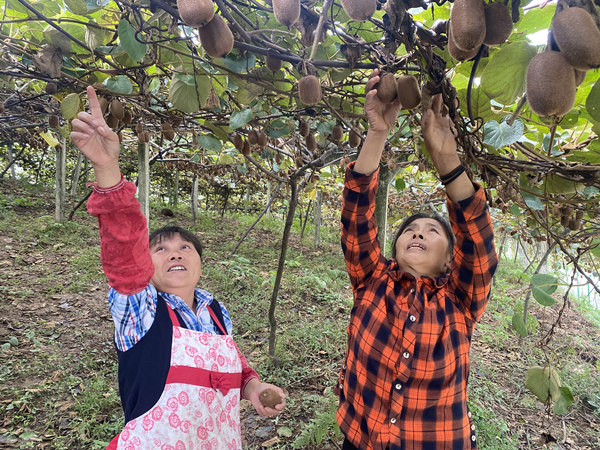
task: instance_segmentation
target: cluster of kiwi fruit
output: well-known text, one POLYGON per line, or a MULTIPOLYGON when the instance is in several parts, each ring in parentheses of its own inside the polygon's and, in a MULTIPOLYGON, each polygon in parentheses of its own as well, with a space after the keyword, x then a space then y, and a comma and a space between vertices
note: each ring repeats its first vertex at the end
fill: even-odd
POLYGON ((233 49, 234 41, 234 37, 225 20, 219 15, 215 14, 214 3, 212 0, 177 0, 178 11, 182 21, 187 25, 194 28, 198 28, 201 45, 206 53, 213 58, 220 58, 225 56, 233 49))
POLYGON ((308 150, 312 152, 316 151, 318 147, 317 142, 315 135, 311 132, 311 128, 309 123, 302 119, 300 119, 298 123, 298 131, 301 137, 305 138, 305 144, 308 150))
POLYGON ((448 41, 448 51, 453 58, 459 61, 469 60, 476 56, 482 44, 490 46, 499 45, 506 41, 513 28, 512 18, 508 9, 502 2, 491 2, 486 4, 481 0, 454 0, 447 29, 448 41))
POLYGON ((577 7, 569 7, 562 9, 557 8, 552 23, 547 50, 534 56, 528 66, 526 78, 526 95, 530 108, 540 116, 562 116, 568 113, 574 106, 577 86, 582 83, 586 75, 586 71, 600 67, 600 30, 593 16, 587 10, 577 7))
POLYGON ((252 128, 248 131, 247 135, 247 139, 244 139, 243 135, 237 132, 233 137, 234 147, 244 155, 246 156, 250 154, 251 148, 256 147, 262 150, 267 146, 268 142, 268 138, 265 132, 261 130, 258 131, 252 128))
POLYGON ((560 222, 563 227, 568 228, 573 231, 577 231, 581 229, 584 212, 583 210, 579 210, 575 211, 574 207, 571 205, 561 205, 563 206, 556 205, 552 211, 556 217, 560 217, 560 222))
POLYGON ((403 109, 415 109, 421 102, 421 92, 418 81, 413 75, 404 75, 397 78, 391 72, 382 72, 380 75, 380 80, 375 87, 377 90, 377 97, 384 103, 388 104, 394 102, 397 98, 400 102, 403 109))
POLYGON ((148 143, 150 140, 150 132, 144 128, 142 124, 141 123, 137 123, 135 127, 135 129, 138 139, 140 143, 148 143))

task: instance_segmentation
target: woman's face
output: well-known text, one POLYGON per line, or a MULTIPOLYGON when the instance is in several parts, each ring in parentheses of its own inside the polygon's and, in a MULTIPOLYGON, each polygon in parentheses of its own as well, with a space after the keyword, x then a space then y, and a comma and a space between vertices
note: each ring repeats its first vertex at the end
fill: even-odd
POLYGON ((399 264, 401 269, 413 274, 415 276, 429 276, 433 277, 438 276, 447 271, 450 265, 450 260, 449 243, 443 228, 441 224, 436 220, 432 218, 420 218, 415 220, 406 227, 398 238, 395 245, 395 258, 399 264))
POLYGON ((164 238, 159 242, 154 243, 150 249, 151 255, 155 270, 151 282, 159 291, 167 293, 177 293, 182 289, 193 289, 198 282, 201 275, 201 260, 199 255, 192 243, 183 240, 179 234, 175 234, 168 238, 164 238))

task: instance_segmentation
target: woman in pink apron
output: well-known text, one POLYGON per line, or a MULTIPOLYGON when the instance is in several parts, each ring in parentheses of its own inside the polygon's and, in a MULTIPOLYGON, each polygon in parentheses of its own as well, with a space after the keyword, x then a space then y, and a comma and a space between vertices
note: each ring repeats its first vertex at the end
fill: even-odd
POLYGON ((136 186, 122 178, 118 163, 120 147, 117 135, 106 126, 94 89, 87 87, 91 113, 80 112, 72 124, 71 140, 93 164, 96 180, 95 189, 88 203, 88 211, 99 219, 102 263, 110 284, 109 303, 115 326, 115 341, 119 362, 119 387, 126 423, 121 433, 110 442, 109 449, 241 449, 240 398, 248 399, 260 415, 271 416, 283 411, 285 396, 280 388, 260 381, 257 374, 239 351, 231 335, 231 322, 227 310, 208 292, 195 288, 201 275, 202 246, 195 235, 178 227, 166 227, 148 235, 146 220, 135 197, 136 186), (264 407, 259 400, 260 393, 267 389, 273 389, 281 396, 282 402, 273 408, 264 407))

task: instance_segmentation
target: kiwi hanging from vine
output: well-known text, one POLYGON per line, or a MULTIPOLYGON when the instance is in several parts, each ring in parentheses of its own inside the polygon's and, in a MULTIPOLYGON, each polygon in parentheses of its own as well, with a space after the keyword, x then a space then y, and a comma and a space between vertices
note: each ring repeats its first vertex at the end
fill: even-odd
POLYGON ((377 6, 377 0, 341 0, 342 7, 348 16, 354 20, 359 21, 364 21, 372 17, 376 10, 377 6))
POLYGON ((124 110, 123 106, 121 102, 115 99, 115 100, 111 101, 110 106, 110 114, 114 117, 119 120, 122 120, 124 116, 124 110))
POLYGON ((258 134, 254 129, 250 129, 248 133, 248 138, 249 144, 253 146, 258 144, 258 134))
POLYGON ((344 131, 343 133, 343 128, 339 125, 335 125, 332 129, 332 139, 337 143, 338 143, 343 139, 344 131))
POLYGON ((58 115, 53 114, 49 116, 48 121, 49 127, 54 128, 58 128, 59 124, 59 119, 58 115))
POLYGON ((397 97, 398 93, 397 88, 397 84, 394 75, 388 72, 383 72, 380 76, 380 81, 375 85, 375 89, 377 89, 377 96, 383 103, 388 104, 393 102, 397 97))
POLYGON ((576 91, 574 71, 561 52, 548 51, 534 55, 528 66, 526 78, 526 93, 530 108, 540 116, 562 116, 566 114, 573 108, 576 91))
POLYGON ((285 26, 290 27, 297 22, 300 17, 300 0, 272 0, 273 11, 276 19, 279 23, 285 26))
POLYGON ((316 150, 318 146, 317 147, 317 142, 315 136, 311 133, 306 136, 305 141, 307 149, 312 152, 316 150))
POLYGON ((355 148, 359 146, 361 141, 361 136, 353 129, 351 129, 349 133, 348 140, 348 144, 351 148, 355 148))
POLYGON ((235 134, 233 139, 234 147, 239 151, 241 151, 243 147, 244 143, 244 141, 242 135, 238 134, 235 134))
POLYGON ((308 75, 301 78, 298 82, 298 94, 300 99, 303 104, 309 106, 314 105, 321 101, 322 95, 321 86, 319 80, 316 76, 312 75, 308 75))
POLYGON ((469 52, 479 48, 485 39, 486 33, 486 27, 484 5, 483 0, 455 0, 451 10, 449 27, 453 36, 455 45, 461 50, 469 52))
POLYGON ((513 27, 512 19, 508 8, 501 2, 495 2, 484 5, 486 35, 485 33, 484 44, 491 46, 499 45, 505 42, 511 34, 513 27))
POLYGON ((415 109, 421 102, 421 91, 416 77, 409 75, 405 75, 397 78, 397 93, 403 109, 415 109))
POLYGON ((207 54, 214 58, 221 58, 227 55, 233 49, 234 41, 234 37, 225 20, 219 15, 215 14, 211 21, 207 24, 199 29, 199 35, 202 47, 207 54))
POLYGON ((182 21, 187 25, 191 27, 196 28, 204 26, 211 21, 215 14, 214 5, 213 0, 177 0, 178 11, 182 21))
POLYGON ((301 119, 300 119, 298 127, 299 131, 299 133, 302 137, 306 138, 310 132, 310 125, 305 121, 301 119))
POLYGON ((50 95, 53 95, 57 93, 58 92, 58 88, 55 82, 50 82, 46 84, 45 89, 46 93, 50 95))

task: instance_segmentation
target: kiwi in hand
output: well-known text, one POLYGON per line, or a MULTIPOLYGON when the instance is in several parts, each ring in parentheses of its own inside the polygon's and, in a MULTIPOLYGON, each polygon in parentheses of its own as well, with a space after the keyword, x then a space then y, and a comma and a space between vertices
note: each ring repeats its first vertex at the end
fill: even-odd
POLYGON ((273 408, 277 405, 284 402, 279 393, 272 389, 268 388, 264 390, 259 394, 259 399, 261 403, 264 407, 273 408))
POLYGON ((416 77, 409 75, 405 75, 397 78, 397 90, 399 99, 404 109, 415 109, 421 102, 421 91, 416 77))
POLYGON ((393 102, 396 98, 398 93, 397 90, 397 84, 394 75, 388 72, 382 72, 380 76, 380 80, 375 87, 377 90, 377 97, 384 103, 388 104, 393 102))

